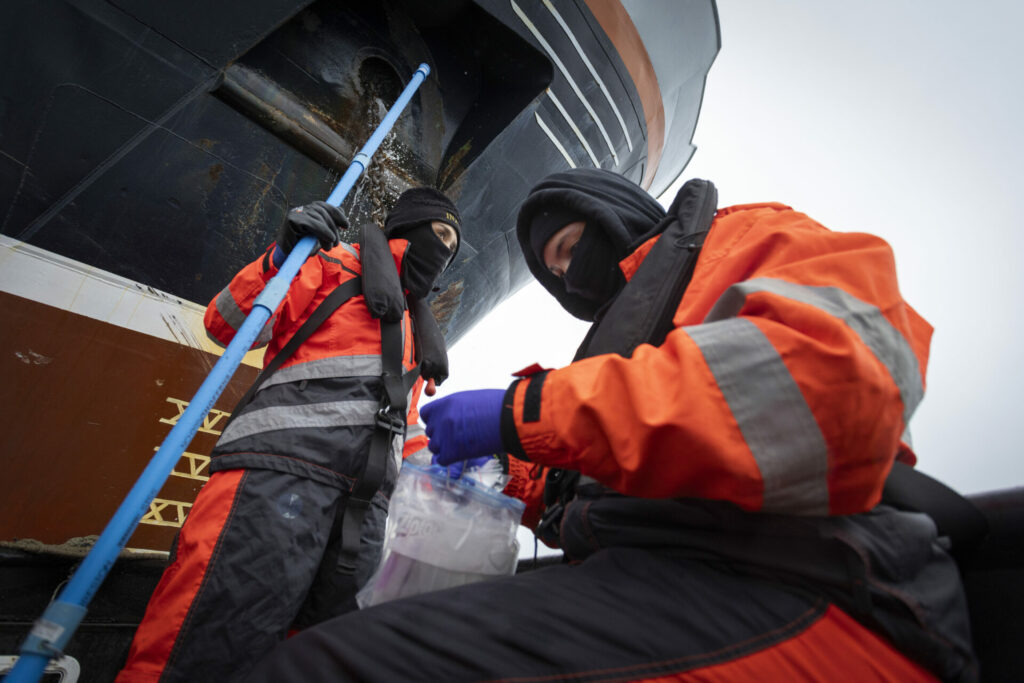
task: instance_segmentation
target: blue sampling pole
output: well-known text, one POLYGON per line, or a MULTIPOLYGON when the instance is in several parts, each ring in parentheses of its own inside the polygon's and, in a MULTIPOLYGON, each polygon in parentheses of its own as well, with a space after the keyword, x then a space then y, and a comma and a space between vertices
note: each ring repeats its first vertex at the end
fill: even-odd
MULTIPOLYGON (((59 595, 36 621, 21 647, 20 655, 14 667, 5 677, 5 683, 37 683, 43 674, 49 660, 60 656, 87 611, 86 606, 94 596, 142 517, 208 413, 230 380, 242 359, 283 298, 301 266, 318 245, 316 239, 308 235, 300 239, 280 268, 255 301, 252 310, 138 479, 92 548, 59 595)), ((426 64, 421 64, 409 82, 364 146, 357 154, 326 201, 339 207, 430 70, 426 64)))

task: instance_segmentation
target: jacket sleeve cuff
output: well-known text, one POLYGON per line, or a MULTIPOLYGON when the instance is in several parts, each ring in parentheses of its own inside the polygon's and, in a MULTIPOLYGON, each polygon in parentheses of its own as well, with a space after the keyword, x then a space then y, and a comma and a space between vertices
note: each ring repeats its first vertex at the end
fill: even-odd
MULTIPOLYGON (((279 250, 275 242, 268 247, 261 260, 261 273, 265 281, 269 281, 279 271, 279 264, 276 262, 279 257, 279 250)), ((283 257, 280 262, 283 263, 283 257)))
POLYGON ((508 454, 518 459, 529 462, 529 459, 521 444, 515 422, 514 406, 517 387, 525 380, 515 380, 506 391, 502 402, 501 421, 501 436, 504 447, 508 454))
POLYGON ((516 381, 511 384, 506 392, 502 402, 501 425, 501 434, 504 446, 508 453, 521 460, 530 461, 521 442, 516 421, 516 403, 517 395, 521 395, 520 404, 520 418, 523 423, 540 421, 542 389, 549 371, 542 371, 516 381), (526 385, 520 390, 521 383, 526 385))

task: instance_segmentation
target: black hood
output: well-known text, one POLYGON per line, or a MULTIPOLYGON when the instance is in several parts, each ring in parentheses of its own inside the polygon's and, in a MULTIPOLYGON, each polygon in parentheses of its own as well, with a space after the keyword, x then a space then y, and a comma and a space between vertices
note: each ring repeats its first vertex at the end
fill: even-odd
POLYGON ((638 185, 615 173, 600 169, 576 169, 548 176, 532 189, 520 210, 517 221, 517 236, 527 264, 534 276, 559 302, 571 315, 592 322, 600 305, 579 295, 567 292, 563 280, 550 272, 544 264, 541 251, 531 247, 530 232, 532 221, 540 212, 557 212, 577 215, 586 222, 587 229, 600 228, 615 253, 616 261, 623 259, 657 231, 657 226, 666 214, 661 205, 638 185))

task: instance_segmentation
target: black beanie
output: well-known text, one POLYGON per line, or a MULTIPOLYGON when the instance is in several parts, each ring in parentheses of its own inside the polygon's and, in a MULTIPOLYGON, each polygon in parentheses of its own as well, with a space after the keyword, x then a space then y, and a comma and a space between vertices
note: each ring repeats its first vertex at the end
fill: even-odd
POLYGON ((530 247, 540 263, 544 264, 544 247, 554 234, 567 225, 585 219, 580 212, 558 207, 547 207, 535 213, 530 224, 529 233, 530 247))
POLYGON ((452 258, 457 254, 461 243, 461 219, 455 205, 440 191, 430 187, 416 187, 407 190, 401 194, 385 220, 385 233, 389 239, 401 237, 403 233, 421 224, 435 221, 441 221, 451 226, 456 232, 458 239, 452 258))

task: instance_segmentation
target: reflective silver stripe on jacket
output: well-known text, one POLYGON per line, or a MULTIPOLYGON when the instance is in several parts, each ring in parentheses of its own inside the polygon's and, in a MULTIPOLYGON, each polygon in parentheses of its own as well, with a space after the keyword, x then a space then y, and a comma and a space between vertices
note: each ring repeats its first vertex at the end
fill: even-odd
POLYGON ((352 244, 342 242, 338 246, 349 253, 351 255, 359 261, 359 253, 352 244))
POLYGON ((239 329, 246 319, 246 315, 241 309, 235 300, 230 290, 229 285, 221 290, 215 300, 215 305, 218 312, 227 324, 236 331, 239 329))
POLYGON ((829 511, 828 472, 828 450, 819 426, 796 383, 775 347, 755 324, 745 319, 734 318, 682 328, 697 344, 721 391, 758 466, 764 485, 762 509, 767 512, 808 515, 827 515, 829 511))
MULTIPOLYGON (((236 333, 245 321, 247 316, 237 303, 232 294, 229 287, 224 287, 214 300, 216 309, 223 319, 236 333)), ((272 336, 273 327, 276 316, 273 316, 263 327, 253 344, 254 349, 269 342, 272 336)), ((218 345, 224 346, 220 341, 214 340, 218 345)))
POLYGON ((410 460, 415 464, 423 463, 430 464, 433 454, 425 447, 415 451, 404 457, 404 459, 410 460))
POLYGON ((903 418, 905 427, 923 396, 923 383, 917 358, 905 337, 889 322, 878 308, 859 299, 836 287, 806 286, 772 278, 757 278, 730 286, 717 301, 705 320, 711 321, 734 317, 741 309, 747 297, 758 292, 767 292, 813 306, 845 322, 888 370, 899 390, 904 407, 903 418))
POLYGON ((274 385, 289 382, 332 378, 339 377, 381 376, 382 372, 381 360, 379 355, 354 355, 352 356, 338 356, 310 361, 280 369, 267 378, 260 387, 258 391, 274 385))
POLYGON ((277 319, 277 314, 275 313, 266 323, 253 343, 251 348, 258 348, 269 343, 273 336, 273 329, 277 319))
POLYGON ((406 440, 410 440, 421 436, 425 436, 425 428, 418 423, 416 424, 408 424, 406 431, 406 440))
POLYGON ((251 411, 238 416, 225 430, 218 441, 218 447, 236 440, 265 432, 282 429, 351 426, 375 426, 375 416, 379 406, 378 401, 357 401, 353 400, 300 405, 274 406, 251 411))

